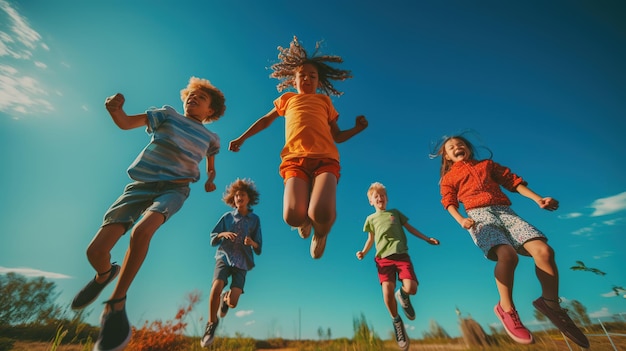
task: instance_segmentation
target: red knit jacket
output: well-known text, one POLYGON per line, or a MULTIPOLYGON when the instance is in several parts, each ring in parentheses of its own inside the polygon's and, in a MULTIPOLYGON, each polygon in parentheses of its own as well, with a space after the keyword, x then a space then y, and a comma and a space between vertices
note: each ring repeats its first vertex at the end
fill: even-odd
POLYGON ((512 201, 504 194, 500 186, 512 192, 516 192, 517 185, 527 185, 527 182, 517 175, 511 172, 509 168, 503 166, 491 160, 469 160, 454 163, 449 171, 442 177, 440 185, 440 191, 442 198, 441 202, 446 209, 451 205, 459 207, 459 203, 463 203, 466 211, 473 208, 497 205, 503 205, 510 206, 512 201))

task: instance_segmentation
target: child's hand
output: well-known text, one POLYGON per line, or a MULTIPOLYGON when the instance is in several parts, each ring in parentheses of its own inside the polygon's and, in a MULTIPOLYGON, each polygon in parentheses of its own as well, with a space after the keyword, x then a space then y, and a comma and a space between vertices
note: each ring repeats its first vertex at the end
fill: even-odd
POLYGON ((216 190, 216 186, 212 180, 207 180, 205 183, 205 191, 207 192, 211 192, 215 190, 216 190))
POLYGON ((469 218, 465 218, 461 221, 461 225, 464 229, 468 229, 472 228, 475 224, 475 222, 473 219, 469 218))
POLYGON ((539 204, 540 208, 545 209, 549 211, 553 211, 559 208, 559 203, 557 200, 550 197, 545 197, 547 198, 543 198, 538 201, 538 206, 539 204))
POLYGON ((427 242, 432 245, 438 245, 440 244, 439 240, 438 240, 435 238, 430 237, 430 238, 427 239, 427 242))
POLYGON ((229 150, 234 152, 238 152, 239 151, 241 146, 243 143, 243 141, 238 140, 240 139, 236 139, 229 142, 229 150))
POLYGON ((356 117, 355 128, 359 130, 363 130, 368 127, 368 122, 365 116, 361 115, 356 117))
POLYGON ((115 112, 121 110, 125 101, 125 99, 123 95, 119 93, 109 97, 105 99, 105 105, 106 109, 110 112, 115 112))
POLYGON ((254 248, 256 246, 256 242, 252 240, 249 236, 246 236, 244 239, 243 244, 246 246, 252 246, 254 248))
POLYGON ((364 252, 363 251, 359 251, 356 253, 356 257, 360 260, 362 260, 364 256, 364 252))
POLYGON ((219 234, 218 237, 221 237, 227 239, 231 241, 234 241, 237 236, 237 234, 233 232, 223 232, 219 234))

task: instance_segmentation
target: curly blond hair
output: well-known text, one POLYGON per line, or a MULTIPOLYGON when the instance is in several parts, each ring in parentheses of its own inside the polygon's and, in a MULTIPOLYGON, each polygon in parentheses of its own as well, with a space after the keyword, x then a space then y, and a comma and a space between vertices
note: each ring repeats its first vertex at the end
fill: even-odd
POLYGON ((180 91, 181 99, 184 103, 190 92, 197 89, 200 89, 210 95, 211 99, 211 103, 210 107, 213 109, 214 113, 203 120, 203 123, 208 123, 219 119, 224 113, 226 109, 224 94, 212 84, 209 80, 191 76, 189 80, 188 86, 180 91))
POLYGON ((276 78, 281 81, 277 86, 277 90, 281 92, 286 89, 294 87, 295 78, 298 68, 305 64, 311 64, 317 68, 319 76, 319 84, 318 88, 325 94, 339 96, 344 94, 333 87, 331 80, 342 81, 352 77, 350 70, 343 70, 332 67, 327 63, 342 63, 343 59, 339 56, 331 55, 322 55, 318 53, 321 45, 321 41, 317 41, 314 53, 309 57, 306 50, 300 44, 295 35, 288 48, 278 47, 279 54, 278 55, 279 62, 272 65, 271 68, 273 71, 270 75, 271 78, 276 78))
POLYGON ((248 209, 255 205, 259 203, 259 192, 257 191, 255 183, 249 179, 242 179, 238 178, 227 186, 226 190, 223 195, 223 201, 228 205, 235 208, 235 194, 239 191, 243 191, 247 193, 249 200, 248 205, 248 209))

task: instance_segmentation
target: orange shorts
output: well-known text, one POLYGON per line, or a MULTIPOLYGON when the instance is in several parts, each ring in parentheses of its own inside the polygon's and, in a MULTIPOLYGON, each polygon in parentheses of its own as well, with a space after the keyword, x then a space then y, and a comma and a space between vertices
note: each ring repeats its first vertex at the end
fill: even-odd
POLYGON ((336 176, 338 182, 340 175, 340 166, 337 160, 326 158, 317 159, 300 157, 282 161, 279 168, 279 174, 285 181, 290 178, 297 177, 305 180, 309 183, 313 177, 314 178, 323 173, 331 173, 336 176))

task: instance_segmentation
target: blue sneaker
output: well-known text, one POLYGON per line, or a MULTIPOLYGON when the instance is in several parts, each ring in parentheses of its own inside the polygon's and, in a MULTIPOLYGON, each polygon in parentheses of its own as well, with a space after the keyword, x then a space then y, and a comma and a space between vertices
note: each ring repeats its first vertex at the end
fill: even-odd
POLYGON ((409 349, 410 342, 407 336, 404 324, 399 315, 393 321, 394 331, 396 340, 398 345, 401 350, 405 351, 409 349))
POLYGON ((98 283, 95 278, 88 282, 86 286, 81 289, 74 298, 71 304, 71 308, 74 310, 78 310, 82 309, 93 302, 97 298, 104 288, 107 285, 114 279, 116 278, 120 271, 120 266, 114 263, 113 263, 108 271, 99 275, 109 274, 106 280, 102 283, 98 283))
POLYGON ((226 292, 222 292, 222 293, 220 296, 220 309, 219 307, 220 313, 220 317, 223 318, 225 317, 229 309, 229 307, 225 300, 225 298, 226 292))
POLYGON ((215 323, 208 322, 206 327, 205 332, 200 342, 201 346, 201 347, 205 348, 211 345, 214 339, 216 329, 217 329, 219 323, 219 319, 214 322, 215 323))
POLYGON ((125 349, 131 338, 132 332, 126 313, 125 307, 120 310, 113 310, 113 304, 123 301, 127 298, 125 296, 124 298, 111 300, 104 302, 110 306, 110 311, 101 315, 101 326, 99 335, 94 347, 93 351, 120 351, 125 349))
POLYGON ((414 320, 416 316, 415 317, 415 312, 413 307, 411 303, 409 295, 405 294, 402 290, 401 288, 396 291, 395 296, 399 302, 406 316, 409 320, 414 320))

